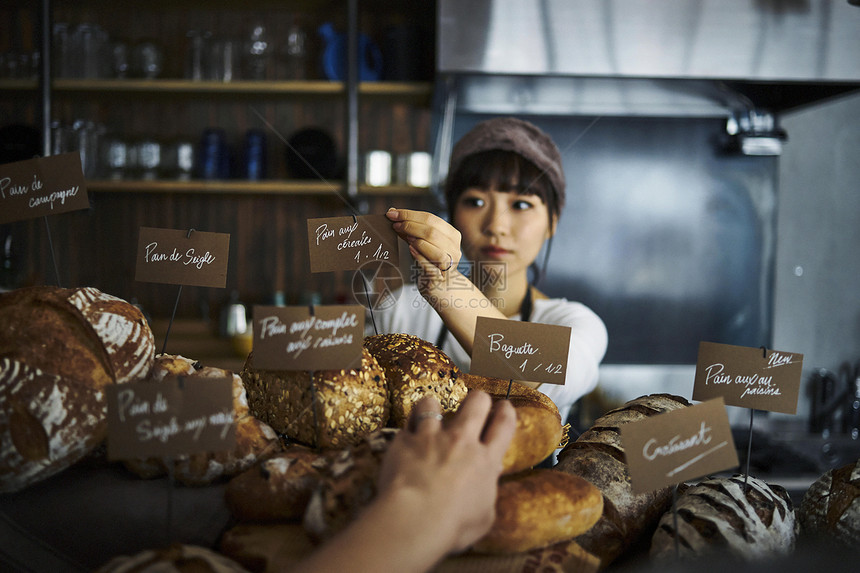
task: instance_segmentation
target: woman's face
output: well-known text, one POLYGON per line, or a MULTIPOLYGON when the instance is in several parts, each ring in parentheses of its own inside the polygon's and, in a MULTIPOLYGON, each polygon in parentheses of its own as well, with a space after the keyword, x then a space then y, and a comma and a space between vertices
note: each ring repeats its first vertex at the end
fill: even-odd
POLYGON ((538 195, 525 195, 510 191, 503 191, 469 188, 458 197, 454 212, 454 225, 462 234, 461 246, 466 257, 474 262, 502 262, 506 264, 507 280, 514 280, 526 275, 528 269, 539 253, 544 242, 554 232, 555 222, 551 228, 546 205, 538 195))

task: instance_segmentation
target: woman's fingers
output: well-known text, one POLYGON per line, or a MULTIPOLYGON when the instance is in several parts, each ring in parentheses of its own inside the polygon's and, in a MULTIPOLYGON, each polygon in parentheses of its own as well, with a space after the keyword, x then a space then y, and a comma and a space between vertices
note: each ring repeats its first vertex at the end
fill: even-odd
POLYGON ((470 391, 457 410, 457 415, 450 421, 449 426, 451 430, 459 432, 470 439, 480 440, 489 414, 492 407, 492 400, 489 395, 484 392, 478 391, 470 391))
POLYGON ((414 406, 409 418, 409 429, 414 432, 436 431, 440 428, 443 417, 441 413, 441 405, 438 400, 433 396, 428 395, 424 397, 414 406))
POLYGON ((506 453, 515 432, 516 426, 516 413, 514 408, 508 400, 499 400, 494 403, 486 424, 483 435, 482 440, 490 450, 493 457, 501 461, 506 453))

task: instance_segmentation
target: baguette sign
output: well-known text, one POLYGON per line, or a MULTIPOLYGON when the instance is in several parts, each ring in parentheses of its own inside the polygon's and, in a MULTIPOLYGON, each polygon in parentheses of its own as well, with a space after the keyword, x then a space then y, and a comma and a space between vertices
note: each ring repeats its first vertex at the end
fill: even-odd
POLYGON ((398 238, 392 227, 392 223, 383 215, 368 215, 356 217, 341 217, 308 219, 307 226, 311 272, 315 273, 339 270, 358 270, 364 264, 379 261, 387 261, 397 265, 398 257, 398 238))
POLYGON ((222 288, 226 286, 230 234, 221 233, 140 227, 135 280, 146 282, 222 288))
POLYGON ((550 325, 484 317, 478 317, 472 352, 471 373, 504 379, 564 385, 567 370, 571 328, 566 326, 550 325))
POLYGON ((791 414, 796 413, 802 369, 803 355, 786 352, 705 342, 700 342, 693 394, 694 400, 706 400, 721 396, 728 405, 791 414))
POLYGON ((0 224, 90 208, 79 152, 72 152, 63 154, 0 165, 0 224))
POLYGON ((107 386, 108 458, 114 460, 144 457, 164 457, 231 450, 235 447, 235 426, 231 378, 201 378, 195 379, 168 378, 160 382, 141 382, 107 386))
POLYGON ((357 368, 361 366, 364 328, 364 307, 356 305, 333 305, 314 307, 289 307, 255 306, 253 310, 254 350, 254 366, 264 370, 324 370, 357 368))
POLYGON ((688 480, 739 466, 724 401, 720 397, 703 403, 625 424, 619 428, 631 479, 631 483, 634 494, 645 493, 688 480))

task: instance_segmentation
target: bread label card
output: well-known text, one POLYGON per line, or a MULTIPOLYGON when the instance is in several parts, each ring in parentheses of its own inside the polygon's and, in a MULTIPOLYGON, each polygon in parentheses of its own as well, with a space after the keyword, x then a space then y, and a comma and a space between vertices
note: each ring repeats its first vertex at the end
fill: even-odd
POLYGON ((196 231, 140 227, 135 280, 145 282, 224 288, 226 284, 230 234, 196 231))
POLYGON ((235 446, 235 432, 232 382, 230 378, 167 378, 160 382, 140 382, 107 386, 107 415, 108 427, 107 450, 108 458, 114 460, 144 457, 167 457, 205 452, 231 451, 235 446))
POLYGON ((383 215, 368 215, 364 216, 308 219, 307 226, 311 272, 323 272, 339 270, 355 270, 369 263, 385 261, 396 265, 398 261, 398 238, 392 227, 392 223, 383 215))
POLYGON ((738 459, 724 402, 721 397, 700 404, 672 411, 620 426, 620 432, 629 470, 633 492, 637 494, 644 493, 738 466, 738 459))
POLYGON ((736 346, 706 342, 700 342, 692 399, 701 401, 721 396, 728 405, 791 414, 796 412, 802 373, 803 355, 794 353, 758 348, 736 346))
POLYGON ((253 330, 254 334, 253 349, 255 367, 264 370, 332 370, 358 368, 361 364, 364 332, 364 307, 356 305, 309 306, 286 307, 268 306, 255 306, 253 310, 253 330))
POLYGON ((0 224, 90 208, 80 156, 77 151, 58 155, 16 162, 0 165, 0 224))
POLYGON ((565 383, 571 331, 570 327, 482 317, 478 317, 473 345, 470 373, 511 380, 546 383, 562 385, 565 383))

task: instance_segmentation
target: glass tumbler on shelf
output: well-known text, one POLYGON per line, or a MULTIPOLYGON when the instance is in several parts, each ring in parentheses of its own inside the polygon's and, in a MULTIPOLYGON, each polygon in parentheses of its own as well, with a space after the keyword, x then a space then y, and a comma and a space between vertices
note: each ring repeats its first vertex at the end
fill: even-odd
POLYGON ((195 81, 200 81, 206 79, 209 72, 209 44, 211 40, 211 33, 204 30, 191 30, 186 33, 187 40, 185 78, 195 81))
POLYGON ((246 42, 244 55, 247 78, 255 80, 266 80, 268 64, 271 53, 271 46, 265 26, 261 23, 258 23, 253 26, 249 37, 246 42))

